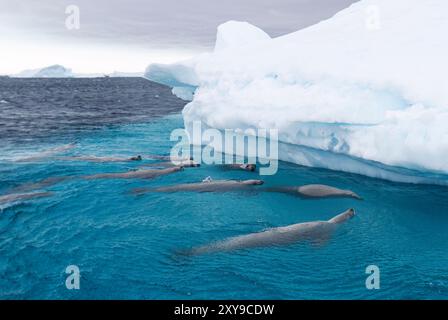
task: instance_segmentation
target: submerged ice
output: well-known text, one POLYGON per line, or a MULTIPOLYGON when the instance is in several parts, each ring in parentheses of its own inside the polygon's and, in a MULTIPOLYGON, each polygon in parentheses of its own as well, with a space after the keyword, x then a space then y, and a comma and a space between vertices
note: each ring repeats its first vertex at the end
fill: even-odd
POLYGON ((448 170, 448 86, 445 78, 448 73, 448 44, 445 33, 448 28, 448 3, 443 0, 429 0, 424 2, 417 0, 361 0, 329 19, 308 28, 277 38, 271 38, 260 29, 245 22, 230 21, 219 26, 214 50, 189 60, 169 65, 153 64, 146 71, 147 78, 173 87, 173 93, 189 101, 183 111, 186 130, 191 130, 193 121, 200 121, 209 127, 221 129, 275 128, 279 130, 280 159, 300 164, 358 173, 370 176, 406 182, 446 183, 448 170))

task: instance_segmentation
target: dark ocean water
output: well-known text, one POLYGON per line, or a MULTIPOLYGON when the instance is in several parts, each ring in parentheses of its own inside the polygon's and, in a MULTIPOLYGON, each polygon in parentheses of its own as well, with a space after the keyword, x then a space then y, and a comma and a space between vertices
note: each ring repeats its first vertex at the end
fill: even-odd
POLYGON ((107 78, 79 79, 71 78, 49 79, 40 79, 0 78, 0 137, 2 143, 35 141, 43 138, 76 137, 79 133, 104 127, 108 125, 141 122, 181 110, 186 103, 171 94, 171 89, 153 82, 148 81, 142 78, 107 78))
POLYGON ((281 163, 277 175, 260 177, 257 172, 227 171, 215 166, 205 165, 151 180, 85 180, 79 176, 109 172, 126 172, 152 160, 145 160, 141 163, 91 163, 80 161, 63 161, 51 157, 25 162, 17 161, 74 142, 73 149, 60 149, 58 156, 92 155, 129 157, 133 155, 168 154, 175 142, 169 140, 171 131, 184 125, 179 111, 185 103, 171 95, 170 89, 141 79, 0 79, 0 197, 50 177, 67 178, 55 184, 43 184, 33 190, 54 192, 52 196, 0 204, 0 299, 306 299, 448 299, 448 187, 394 183, 346 173, 281 163), (260 231, 267 228, 314 220, 326 220, 352 206, 358 213, 326 242, 297 244, 213 254, 187 258, 176 254, 181 250, 231 237, 260 231), (153 193, 137 197, 129 193, 132 188, 153 187, 201 181, 208 176, 217 179, 263 179, 268 186, 321 183, 355 191, 363 197, 363 201, 348 199, 306 200, 285 194, 267 193, 153 193), (65 285, 68 265, 77 265, 81 273, 80 290, 68 290, 65 285), (380 290, 368 290, 365 285, 368 265, 379 266, 381 278, 380 290))

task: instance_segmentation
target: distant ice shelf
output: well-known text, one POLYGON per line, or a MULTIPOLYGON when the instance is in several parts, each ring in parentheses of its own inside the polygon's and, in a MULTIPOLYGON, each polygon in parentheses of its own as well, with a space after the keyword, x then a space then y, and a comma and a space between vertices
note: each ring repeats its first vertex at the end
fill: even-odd
POLYGON ((72 70, 61 65, 54 65, 46 67, 39 69, 33 69, 25 70, 17 74, 11 75, 11 77, 24 78, 86 78, 109 77, 143 77, 143 72, 125 72, 115 71, 109 74, 101 73, 76 73, 72 72, 72 70))
POLYGON ((280 159, 299 164, 357 173, 373 177, 405 182, 448 184, 448 83, 445 78, 448 73, 448 42, 445 34, 448 29, 448 2, 444 0, 362 0, 341 11, 331 18, 308 28, 273 39, 260 29, 245 22, 230 21, 219 26, 214 50, 191 59, 168 65, 152 64, 146 69, 145 78, 173 87, 173 93, 186 100, 192 100, 184 107, 183 114, 186 129, 190 130, 193 121, 200 121, 209 127, 219 129, 275 128, 279 129, 280 159))

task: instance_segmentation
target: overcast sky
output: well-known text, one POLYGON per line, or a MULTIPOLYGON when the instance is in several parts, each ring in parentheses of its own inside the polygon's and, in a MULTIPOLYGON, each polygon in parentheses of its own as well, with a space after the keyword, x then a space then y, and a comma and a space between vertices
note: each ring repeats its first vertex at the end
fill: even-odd
POLYGON ((26 69, 38 68, 54 64, 61 64, 78 72, 87 73, 121 71, 143 71, 150 62, 172 62, 212 48, 214 44, 216 28, 219 24, 229 20, 247 21, 259 27, 274 37, 298 30, 327 18, 356 1, 353 0, 111 0, 0 0, 0 74, 10 74, 26 69), (72 30, 66 28, 66 9, 67 5, 78 5, 80 12, 80 28, 72 30))

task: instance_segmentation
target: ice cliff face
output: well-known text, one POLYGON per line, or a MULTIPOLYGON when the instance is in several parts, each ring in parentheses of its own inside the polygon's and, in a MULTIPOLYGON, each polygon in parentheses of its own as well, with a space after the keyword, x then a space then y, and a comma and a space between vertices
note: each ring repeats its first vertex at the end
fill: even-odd
POLYGON ((280 159, 304 165, 321 167, 363 174, 370 176, 406 182, 425 182, 446 184, 448 171, 448 82, 445 78, 448 73, 448 41, 446 35, 448 28, 448 2, 444 0, 363 0, 340 12, 330 19, 294 33, 272 39, 261 30, 247 23, 231 21, 219 26, 215 50, 190 60, 170 65, 152 65, 147 68, 146 78, 172 86, 175 94, 180 92, 185 99, 191 99, 183 111, 185 125, 188 131, 193 121, 200 120, 207 126, 219 129, 279 128, 280 159))

